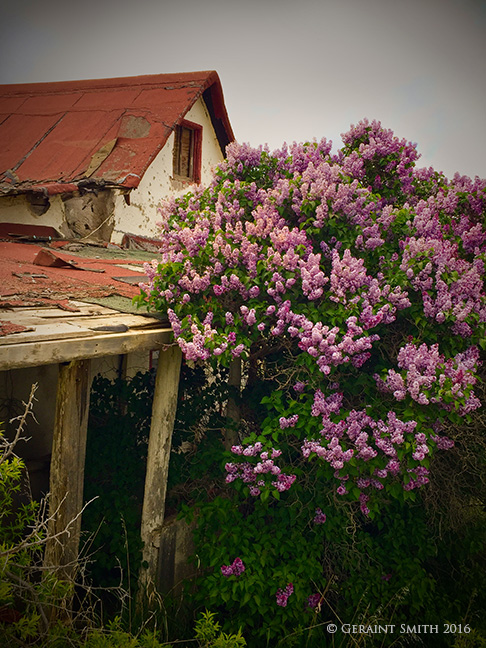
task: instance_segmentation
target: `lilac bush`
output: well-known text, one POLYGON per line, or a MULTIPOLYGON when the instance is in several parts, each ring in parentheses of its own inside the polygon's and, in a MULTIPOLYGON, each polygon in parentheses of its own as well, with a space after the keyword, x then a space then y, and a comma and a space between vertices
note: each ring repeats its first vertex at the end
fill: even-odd
POLYGON ((451 179, 432 169, 417 168, 417 146, 397 137, 375 121, 363 120, 343 135, 343 147, 334 155, 327 140, 287 146, 271 153, 267 148, 231 144, 209 187, 199 187, 184 197, 167 202, 160 211, 161 254, 146 266, 147 282, 141 285, 140 303, 168 315, 176 340, 187 361, 229 364, 241 361, 249 383, 255 374, 272 386, 261 402, 266 414, 241 434, 226 465, 226 482, 242 485, 251 497, 277 497, 295 487, 316 462, 336 497, 355 502, 365 516, 376 514, 382 493, 400 498, 413 497, 413 491, 428 483, 433 454, 453 447, 452 429, 481 405, 475 389, 486 320, 486 302, 484 289, 486 181, 458 176, 451 179))

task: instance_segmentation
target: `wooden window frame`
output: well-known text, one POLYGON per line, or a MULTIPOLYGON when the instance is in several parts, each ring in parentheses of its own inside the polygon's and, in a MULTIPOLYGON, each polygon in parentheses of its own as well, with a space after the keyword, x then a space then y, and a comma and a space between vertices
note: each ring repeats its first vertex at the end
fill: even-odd
POLYGON ((201 183, 201 177, 202 138, 202 126, 193 122, 182 120, 174 129, 173 167, 173 173, 174 179, 187 183, 201 183), (191 170, 189 175, 182 175, 178 172, 180 169, 180 164, 178 159, 180 148, 180 138, 182 129, 187 129, 191 131, 192 136, 190 157, 191 157, 191 170))

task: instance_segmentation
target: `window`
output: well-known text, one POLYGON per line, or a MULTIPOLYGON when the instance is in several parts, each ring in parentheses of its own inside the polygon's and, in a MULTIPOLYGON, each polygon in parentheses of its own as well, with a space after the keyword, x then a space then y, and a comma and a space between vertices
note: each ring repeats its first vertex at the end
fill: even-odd
POLYGON ((202 127, 196 124, 185 121, 175 128, 175 138, 173 154, 173 174, 175 179, 199 183, 201 179, 201 153, 202 127))

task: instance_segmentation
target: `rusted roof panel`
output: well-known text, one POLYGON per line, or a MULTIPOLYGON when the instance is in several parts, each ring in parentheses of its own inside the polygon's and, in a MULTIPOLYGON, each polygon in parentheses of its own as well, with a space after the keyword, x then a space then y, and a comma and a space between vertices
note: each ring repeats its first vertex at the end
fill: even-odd
POLYGON ((11 114, 0 126, 0 140, 3 144, 0 148, 0 173, 4 174, 7 170, 16 171, 22 161, 39 143, 39 133, 46 135, 60 117, 55 115, 31 116, 27 116, 20 114, 11 114))
POLYGON ((123 111, 94 111, 72 112, 67 113, 45 137, 43 141, 28 155, 25 161, 17 170, 17 175, 21 181, 42 179, 63 181, 68 180, 74 180, 78 174, 83 174, 87 169, 92 155, 98 151, 101 146, 113 136, 113 127, 123 111), (38 179, 39 171, 42 171, 42 177, 38 179))
POLYGON ((182 107, 194 101, 197 93, 194 87, 181 87, 183 88, 169 86, 168 88, 157 88, 142 90, 133 104, 141 107, 149 105, 154 109, 162 112, 165 105, 175 104, 182 107))
POLYGON ((144 138, 119 138, 115 147, 111 154, 102 162, 100 166, 91 176, 94 180, 110 182, 129 188, 137 187, 147 167, 155 157, 162 147, 161 142, 166 142, 171 132, 170 128, 159 123, 151 125, 150 137, 144 138))
POLYGON ((19 113, 26 115, 59 114, 62 114, 68 110, 77 103, 82 95, 79 93, 69 93, 65 94, 57 94, 53 95, 45 94, 41 96, 30 96, 24 101, 18 110, 19 113))
POLYGON ((103 91, 94 91, 80 95, 76 104, 76 109, 82 110, 93 109, 102 109, 107 110, 111 108, 118 108, 124 105, 128 106, 131 105, 139 93, 139 89, 117 89, 119 90, 103 91))
POLYGON ((25 97, 7 96, 0 96, 0 114, 4 116, 5 115, 10 115, 10 113, 18 111, 20 107, 25 101, 25 97))
POLYGON ((76 190, 79 185, 92 182, 102 184, 110 183, 128 188, 137 186, 144 172, 165 144, 171 132, 200 97, 204 97, 211 117, 222 151, 234 137, 224 104, 220 81, 216 71, 190 73, 152 75, 126 78, 0 86, 0 139, 4 147, 0 150, 0 193, 20 193, 39 190, 55 193, 76 190))

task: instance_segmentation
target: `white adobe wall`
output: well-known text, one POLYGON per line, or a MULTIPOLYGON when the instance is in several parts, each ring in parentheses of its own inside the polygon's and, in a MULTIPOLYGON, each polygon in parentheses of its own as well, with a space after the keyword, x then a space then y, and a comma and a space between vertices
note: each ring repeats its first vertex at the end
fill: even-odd
POLYGON ((64 206, 59 195, 50 197, 50 205, 45 214, 41 215, 36 214, 29 204, 25 196, 21 195, 17 196, 8 196, 0 198, 0 222, 27 224, 32 224, 53 227, 62 233, 63 228, 62 226, 65 220, 64 206))
MULTIPOLYGON (((138 187, 130 192, 130 205, 127 205, 122 195, 117 195, 115 206, 115 224, 111 242, 120 243, 125 232, 151 237, 158 237, 158 232, 155 224, 157 220, 157 208, 164 198, 185 193, 190 189, 191 184, 186 184, 172 178, 172 168, 174 137, 172 133, 165 146, 147 170, 138 187)), ((212 169, 224 159, 206 107, 201 98, 184 117, 189 121, 202 125, 201 184, 208 184, 212 178, 212 169)))

